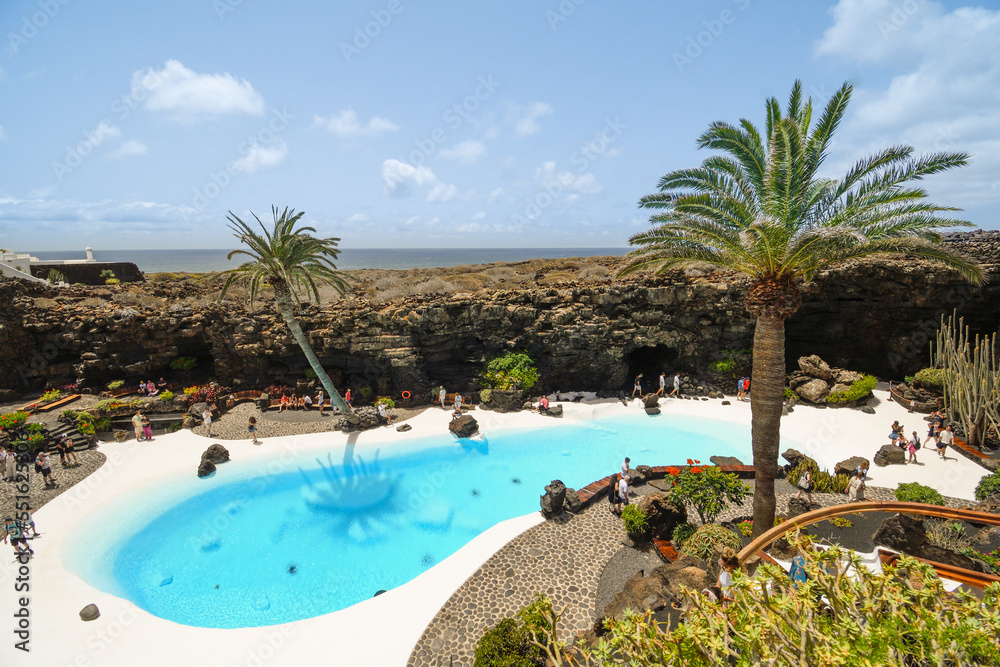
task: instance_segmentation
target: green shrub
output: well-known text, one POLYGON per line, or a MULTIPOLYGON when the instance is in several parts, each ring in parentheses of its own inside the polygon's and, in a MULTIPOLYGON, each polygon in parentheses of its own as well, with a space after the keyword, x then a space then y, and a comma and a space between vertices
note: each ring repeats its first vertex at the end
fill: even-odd
POLYGON ((0 429, 8 430, 18 428, 27 422, 29 416, 27 412, 19 411, 17 412, 0 415, 0 429))
POLYGON ((807 469, 811 472, 813 486, 810 492, 819 493, 844 493, 848 489, 850 481, 850 475, 846 474, 832 475, 828 472, 819 470, 817 464, 810 459, 805 459, 786 475, 786 480, 796 487, 807 469))
POLYGON ((931 390, 942 391, 944 384, 944 370, 939 368, 934 368, 930 367, 922 369, 916 373, 913 377, 914 384, 920 387, 931 390))
POLYGON ((670 500, 679 505, 689 504, 694 507, 703 523, 710 523, 730 504, 741 504, 750 491, 736 475, 724 472, 714 466, 703 468, 695 466, 681 471, 673 478, 674 486, 669 493, 670 500))
POLYGON ((61 396, 62 392, 57 389, 50 389, 41 396, 40 401, 45 403, 54 401, 58 400, 61 396))
POLYGON ((786 400, 789 399, 796 398, 797 396, 793 390, 786 386, 783 390, 783 395, 786 400))
POLYGON ((912 375, 908 375, 904 377, 904 382, 909 385, 912 385, 914 381, 914 376, 912 375))
POLYGON ((47 275, 47 280, 52 283, 67 282, 65 275, 61 272, 56 269, 50 269, 47 275))
POLYGON ((901 502, 913 502, 937 505, 942 506, 946 505, 943 498, 939 492, 929 487, 928 487, 915 482, 911 483, 900 483, 894 493, 897 500, 901 502))
POLYGON ((70 409, 66 409, 61 412, 61 418, 66 421, 75 421, 77 417, 77 411, 70 409))
POLYGON ((115 278, 115 274, 113 270, 109 269, 105 269, 100 272, 100 277, 107 279, 115 278))
POLYGON ((635 504, 629 504, 623 510, 621 516, 624 526, 629 535, 635 538, 640 538, 644 536, 648 530, 649 526, 647 514, 635 504))
POLYGON ((359 388, 359 393, 363 400, 366 402, 370 401, 374 395, 374 391, 372 387, 368 385, 364 385, 359 388))
POLYGON ((681 548, 686 541, 693 535, 697 527, 689 523, 682 523, 675 526, 672 536, 672 541, 676 547, 681 548))
POLYGON ((492 391, 488 386, 480 391, 480 401, 485 404, 485 403, 489 403, 492 398, 492 391))
POLYGON ((318 374, 311 368, 307 368, 309 369, 305 369, 304 374, 306 378, 311 379, 318 379, 318 374))
POLYGON ((174 396, 173 392, 169 391, 170 390, 166 390, 161 392, 158 397, 160 401, 164 401, 165 402, 173 400, 174 396))
POLYGON ((742 540, 732 531, 718 524, 706 524, 701 526, 683 543, 682 550, 700 560, 707 561, 711 559, 716 551, 728 546, 738 552, 743 546, 742 540))
POLYGON ((105 280, 105 284, 108 285, 116 285, 120 284, 120 280, 116 278, 109 278, 105 280))
POLYGON ((981 478, 975 489, 975 495, 976 499, 981 501, 994 494, 1000 494, 1000 469, 991 474, 981 478))
POLYGON ((386 397, 382 397, 377 400, 375 404, 376 406, 381 404, 385 405, 387 409, 391 409, 395 408, 395 404, 392 398, 386 397))
POLYGON ((845 473, 842 473, 832 477, 832 486, 831 493, 846 493, 849 487, 851 476, 845 473))
POLYGON ((746 537, 750 537, 752 533, 753 525, 753 520, 745 520, 737 523, 737 528, 742 535, 746 537))
POLYGON ((538 374, 534 359, 526 352, 514 353, 512 352, 490 360, 480 379, 480 384, 494 390, 508 391, 517 389, 526 390, 534 386, 538 379, 538 374))
POLYGON ((864 375, 862 379, 852 382, 848 390, 841 392, 835 392, 828 395, 826 399, 828 403, 845 403, 852 402, 863 399, 870 394, 877 384, 877 377, 870 375, 864 375))
POLYGON ((548 645, 552 624, 550 620, 553 613, 551 601, 538 593, 533 601, 517 612, 514 618, 504 618, 492 628, 486 630, 476 645, 474 656, 474 667, 541 667, 544 663, 541 649, 532 643, 533 640, 543 645, 548 645))
POLYGON ((194 369, 198 364, 197 359, 189 356, 177 357, 170 363, 170 369, 177 371, 188 371, 194 369))
POLYGON ((111 391, 114 391, 124 386, 124 381, 119 379, 111 382, 106 385, 107 389, 111 391))
POLYGON ((724 359, 711 362, 709 365, 710 369, 716 372, 723 373, 730 373, 735 367, 735 361, 731 359, 724 359))

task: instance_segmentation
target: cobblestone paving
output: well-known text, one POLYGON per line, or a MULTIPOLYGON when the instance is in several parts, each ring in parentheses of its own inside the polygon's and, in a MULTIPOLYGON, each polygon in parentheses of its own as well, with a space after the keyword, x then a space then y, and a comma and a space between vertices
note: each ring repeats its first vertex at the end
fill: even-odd
MULTIPOLYGON (((34 471, 32 462, 27 473, 29 504, 32 512, 83 480, 102 466, 106 460, 106 456, 101 452, 91 449, 75 452, 81 466, 66 469, 60 465, 58 454, 50 454, 49 458, 53 476, 59 485, 53 488, 46 488, 42 474, 34 471)), ((9 482, 0 482, 0 519, 14 514, 16 496, 21 494, 21 483, 9 482)), ((38 526, 39 530, 44 532, 44 526, 38 526)))
MULTIPOLYGON (((567 605, 561 624, 560 638, 569 641, 577 632, 588 629, 597 618, 596 599, 598 583, 607 564, 621 548, 625 533, 618 518, 611 514, 606 501, 598 500, 578 516, 543 523, 522 533, 498 551, 453 594, 427 627, 410 656, 408 667, 472 667, 476 643, 485 630, 529 603, 539 591, 551 598, 557 611, 567 605)), ((794 487, 779 479, 776 484, 778 514, 787 512, 789 499, 795 496, 794 487)), ((718 517, 717 523, 752 515, 751 495, 742 505, 730 507, 718 517)), ((814 508, 848 503, 846 494, 813 493, 814 508)), ((866 500, 895 501, 893 489, 868 486, 866 500)), ((970 501, 946 497, 946 505, 953 507, 964 505, 970 501)), ((657 491, 649 485, 632 489, 640 494, 657 491)), ((697 515, 691 512, 689 518, 697 523, 697 515)))

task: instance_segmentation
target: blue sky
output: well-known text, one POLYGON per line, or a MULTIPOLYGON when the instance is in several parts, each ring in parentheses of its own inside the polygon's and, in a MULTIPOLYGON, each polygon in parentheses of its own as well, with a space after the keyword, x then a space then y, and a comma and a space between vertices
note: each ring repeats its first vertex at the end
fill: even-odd
POLYGON ((3 49, 0 60, 0 246, 24 250, 230 247, 225 212, 269 218, 271 204, 303 210, 322 235, 342 237, 342 247, 621 247, 647 223, 636 203, 666 172, 702 161, 694 141, 712 120, 761 119, 765 97, 784 99, 797 77, 821 104, 846 80, 855 84, 855 96, 827 167, 834 176, 859 156, 890 143, 911 143, 919 153, 956 149, 974 154, 973 166, 925 182, 939 202, 963 208, 965 217, 985 229, 1000 227, 1000 3, 970 6, 921 0, 812 2, 726 0, 610 3, 593 0, 416 3, 405 0, 267 3, 260 0, 179 0, 163 3, 38 0, 2 3, 3 49))

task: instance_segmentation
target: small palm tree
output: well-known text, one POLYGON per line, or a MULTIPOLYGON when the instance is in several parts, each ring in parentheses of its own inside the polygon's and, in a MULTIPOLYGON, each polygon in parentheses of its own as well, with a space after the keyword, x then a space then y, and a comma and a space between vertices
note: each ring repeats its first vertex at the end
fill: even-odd
POLYGON ((982 281, 982 269, 941 247, 939 229, 971 224, 939 215, 943 212, 959 210, 930 203, 924 190, 913 186, 912 181, 967 164, 969 156, 963 153, 940 153, 914 158, 912 146, 892 146, 857 162, 840 180, 819 175, 830 145, 851 97, 852 87, 845 83, 833 96, 813 126, 812 101, 803 99, 801 82, 795 82, 784 115, 776 98, 767 100, 764 133, 745 118, 737 126, 717 121, 698 139, 698 146, 722 152, 705 159, 700 167, 676 170, 660 178, 659 191, 640 199, 640 207, 655 210, 652 229, 632 237, 629 242, 637 247, 622 275, 652 267, 662 272, 686 263, 702 262, 737 271, 750 279, 746 303, 750 314, 756 318, 753 352, 752 442, 755 471, 754 536, 772 526, 775 509, 774 485, 779 449, 779 430, 785 380, 785 320, 801 306, 800 285, 821 271, 853 259, 871 256, 914 255, 952 267, 974 283, 982 281))
POLYGON ((360 420, 337 391, 323 368, 295 316, 295 309, 300 303, 299 292, 303 290, 319 303, 318 283, 329 285, 342 295, 347 289, 349 277, 337 270, 333 262, 339 255, 339 238, 321 239, 311 235, 317 231, 311 226, 295 227, 304 214, 287 208, 280 212, 273 206, 274 231, 266 228, 259 218, 251 212, 263 232, 259 234, 248 224, 230 212, 228 216, 229 227, 247 249, 234 250, 228 254, 227 260, 241 254, 251 258, 237 267, 223 272, 227 278, 218 299, 223 300, 233 284, 240 283, 246 290, 248 301, 252 306, 264 285, 271 285, 278 310, 333 403, 353 424, 360 420))

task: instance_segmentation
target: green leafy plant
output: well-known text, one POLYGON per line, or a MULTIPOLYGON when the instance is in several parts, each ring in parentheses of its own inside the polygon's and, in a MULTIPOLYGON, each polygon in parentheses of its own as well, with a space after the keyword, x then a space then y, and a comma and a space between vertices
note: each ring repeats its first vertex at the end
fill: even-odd
POLYGON ((174 400, 174 393, 168 390, 164 390, 166 391, 161 392, 158 397, 160 401, 168 402, 174 400))
POLYGON ((990 474, 981 478, 976 487, 975 492, 976 499, 981 501, 994 494, 1000 494, 1000 469, 990 474))
POLYGON ((493 390, 508 391, 517 389, 526 390, 534 386, 538 380, 538 374, 534 359, 526 352, 515 353, 511 352, 490 360, 480 378, 480 384, 493 390))
POLYGON ((120 284, 120 280, 116 278, 109 278, 105 280, 105 284, 108 285, 116 285, 120 284))
POLYGON ((27 422, 29 416, 28 412, 18 411, 17 412, 0 415, 0 429, 9 430, 18 428, 27 422))
POLYGON ((830 523, 836 527, 844 529, 849 528, 853 526, 853 521, 844 517, 833 517, 829 519, 830 523))
POLYGON ((694 466, 682 470, 673 477, 674 485, 669 494, 670 500, 679 505, 691 504, 697 512, 703 524, 710 523, 730 504, 741 504, 750 491, 736 475, 724 472, 714 466, 702 468, 694 466))
POLYGON ((912 385, 914 380, 914 376, 912 375, 906 375, 904 378, 904 382, 909 385, 912 385))
POLYGON ((944 387, 944 370, 940 368, 929 367, 919 370, 913 377, 913 381, 918 386, 930 390, 942 391, 944 387))
POLYGON ((929 487, 928 487, 915 482, 911 483, 900 483, 894 493, 896 499, 901 502, 912 502, 930 504, 941 506, 945 505, 944 499, 939 492, 929 487))
POLYGON ((66 277, 64 274, 56 269, 50 269, 47 275, 48 282, 52 283, 67 282, 66 277))
POLYGON ((646 512, 641 509, 636 505, 630 504, 623 509, 621 516, 624 526, 629 535, 634 538, 643 538, 646 534, 649 528, 648 518, 646 512))
POLYGON ((59 389, 51 389, 45 392, 44 392, 39 401, 45 403, 58 400, 61 397, 62 393, 59 389))
POLYGON ((752 520, 745 520, 737 523, 737 528, 742 535, 748 538, 752 533, 753 524, 752 520))
POLYGON ((311 379, 317 379, 318 375, 315 371, 310 368, 306 369, 305 368, 304 374, 306 378, 311 379))
POLYGON ((485 404, 490 402, 492 398, 492 389, 486 387, 481 390, 479 395, 480 397, 480 401, 485 404))
POLYGON ((788 399, 792 399, 797 397, 793 390, 786 386, 783 390, 783 396, 786 400, 788 399))
POLYGON ((743 545, 740 538, 732 531, 721 525, 709 523, 698 527, 695 531, 682 545, 682 551, 691 555, 703 561, 707 561, 711 559, 716 551, 728 546, 739 552, 743 545))
POLYGON ((709 364, 710 369, 716 372, 731 375, 734 379, 739 375, 748 373, 752 355, 752 349, 747 349, 743 350, 721 350, 722 359, 714 361, 709 364))
POLYGON ((375 403, 376 406, 381 405, 385 405, 387 409, 391 409, 395 408, 395 404, 392 398, 386 397, 380 397, 375 403))
POLYGON ((62 420, 71 422, 76 420, 77 415, 77 411, 70 409, 66 409, 61 412, 61 416, 62 420))
POLYGON ((359 388, 359 393, 364 402, 369 402, 374 396, 374 391, 372 387, 368 385, 364 385, 359 388))
POLYGON ((845 403, 857 401, 866 397, 870 394, 877 384, 877 377, 870 375, 864 375, 862 379, 852 382, 850 386, 846 391, 838 392, 834 392, 828 395, 826 399, 828 403, 845 403))
POLYGON ((100 278, 110 279, 115 278, 115 274, 113 270, 109 269, 105 269, 100 272, 100 278))
POLYGON ((542 647, 549 644, 548 638, 553 630, 550 619, 552 610, 551 601, 538 594, 532 603, 518 611, 515 617, 504 618, 493 627, 487 630, 476 644, 473 667, 540 667, 542 663, 542 647))
POLYGON ((107 389, 111 391, 114 391, 121 388, 124 384, 124 380, 115 380, 111 382, 106 385, 107 389))
POLYGON ((188 356, 175 358, 170 364, 170 369, 177 371, 188 371, 194 369, 199 364, 196 358, 188 356))
POLYGON ((693 535, 697 527, 689 523, 682 523, 675 526, 672 536, 672 543, 678 548, 681 548, 686 541, 693 535))

